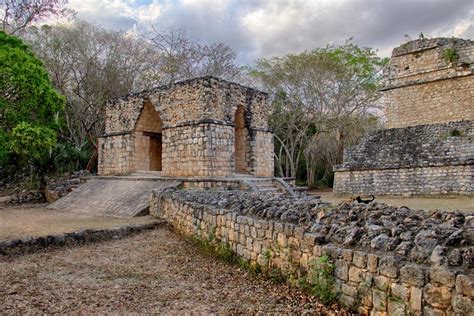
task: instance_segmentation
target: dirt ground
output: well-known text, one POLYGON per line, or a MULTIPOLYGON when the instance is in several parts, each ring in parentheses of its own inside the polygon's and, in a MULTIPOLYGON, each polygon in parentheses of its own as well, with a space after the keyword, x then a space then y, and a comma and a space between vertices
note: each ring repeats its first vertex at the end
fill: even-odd
POLYGON ((86 245, 69 249, 65 248, 40 252, 28 255, 10 258, 0 258, 0 304, 3 314, 76 313, 86 314, 107 312, 124 314, 137 313, 166 313, 179 314, 196 312, 205 314, 214 313, 234 314, 263 312, 282 313, 286 314, 308 312, 313 315, 348 315, 336 306, 327 309, 314 298, 282 284, 276 284, 262 278, 250 275, 235 266, 226 264, 208 255, 204 255, 192 244, 163 226, 162 228, 119 240, 86 245))
MULTIPOLYGON (((474 212, 474 197, 445 197, 441 198, 421 197, 388 197, 376 196, 376 201, 396 206, 406 206, 416 210, 420 209, 428 211, 441 210, 447 210, 451 211, 456 210, 468 212, 474 212)), ((311 195, 320 195, 322 200, 335 204, 346 201, 352 197, 350 196, 336 196, 329 190, 320 191, 320 190, 309 191, 311 195)))
POLYGON ((150 217, 137 217, 128 219, 124 218, 102 217, 88 217, 84 215, 78 215, 50 209, 46 209, 46 204, 34 205, 9 206, 5 205, 0 205, 0 241, 15 238, 43 236, 61 233, 71 232, 83 229, 110 228, 120 226, 127 224, 140 224, 150 223, 155 220, 150 217))

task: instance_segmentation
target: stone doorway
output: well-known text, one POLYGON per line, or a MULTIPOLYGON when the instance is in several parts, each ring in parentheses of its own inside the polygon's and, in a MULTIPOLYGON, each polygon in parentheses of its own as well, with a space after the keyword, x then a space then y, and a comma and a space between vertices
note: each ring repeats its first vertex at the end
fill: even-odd
POLYGON ((144 101, 144 106, 136 125, 134 135, 134 155, 135 171, 162 171, 162 148, 163 150, 162 141, 162 122, 159 114, 148 100, 144 101))
POLYGON ((244 111, 244 107, 239 107, 235 114, 235 140, 234 144, 235 154, 235 173, 248 173, 247 166, 246 154, 247 150, 246 142, 247 134, 247 130, 245 126, 244 111))
POLYGON ((149 155, 149 159, 150 163, 149 170, 152 171, 162 171, 162 134, 160 133, 143 133, 150 137, 149 155))

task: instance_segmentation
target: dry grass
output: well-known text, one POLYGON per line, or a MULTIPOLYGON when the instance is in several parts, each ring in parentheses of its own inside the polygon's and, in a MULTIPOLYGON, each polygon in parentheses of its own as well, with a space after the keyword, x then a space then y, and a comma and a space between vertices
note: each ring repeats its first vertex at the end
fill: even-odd
POLYGON ((189 242, 181 238, 166 228, 162 228, 124 239, 69 249, 60 249, 12 258, 0 258, 0 304, 3 313, 13 314, 34 313, 100 313, 109 312, 126 314, 131 313, 175 313, 180 314, 184 312, 215 313, 253 313, 257 312, 300 313, 342 315, 347 314, 335 306, 331 309, 324 307, 314 298, 286 286, 274 284, 269 281, 249 275, 235 266, 229 265, 202 254, 189 242))

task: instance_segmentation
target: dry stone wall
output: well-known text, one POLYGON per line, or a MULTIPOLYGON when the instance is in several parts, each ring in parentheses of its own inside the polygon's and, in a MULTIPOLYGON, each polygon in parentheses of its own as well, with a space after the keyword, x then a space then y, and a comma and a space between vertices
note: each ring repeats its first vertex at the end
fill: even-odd
POLYGON ((206 192, 198 191, 178 191, 168 189, 164 191, 156 191, 151 195, 150 212, 166 220, 179 231, 185 235, 228 244, 238 255, 261 267, 270 269, 277 268, 289 275, 300 275, 309 269, 309 262, 329 253, 335 265, 336 284, 334 289, 339 295, 338 300, 344 305, 356 309, 363 315, 472 315, 474 294, 474 213, 446 212, 436 212, 430 215, 421 211, 414 211, 404 207, 398 208, 379 203, 361 205, 345 203, 333 208, 318 199, 310 198, 293 199, 239 191, 206 192))
POLYGON ((339 171, 335 173, 335 185, 333 189, 333 193, 343 195, 347 194, 356 195, 385 195, 404 196, 427 195, 472 195, 474 191, 474 165, 462 165, 458 166, 425 167, 376 170, 353 170, 339 171))

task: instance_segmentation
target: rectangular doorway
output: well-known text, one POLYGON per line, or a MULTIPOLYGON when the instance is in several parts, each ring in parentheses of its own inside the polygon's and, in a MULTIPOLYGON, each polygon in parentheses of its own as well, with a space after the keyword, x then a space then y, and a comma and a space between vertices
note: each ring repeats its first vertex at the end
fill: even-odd
POLYGON ((162 135, 159 133, 147 133, 147 137, 148 135, 150 140, 149 153, 150 165, 149 167, 151 171, 162 171, 162 135))

